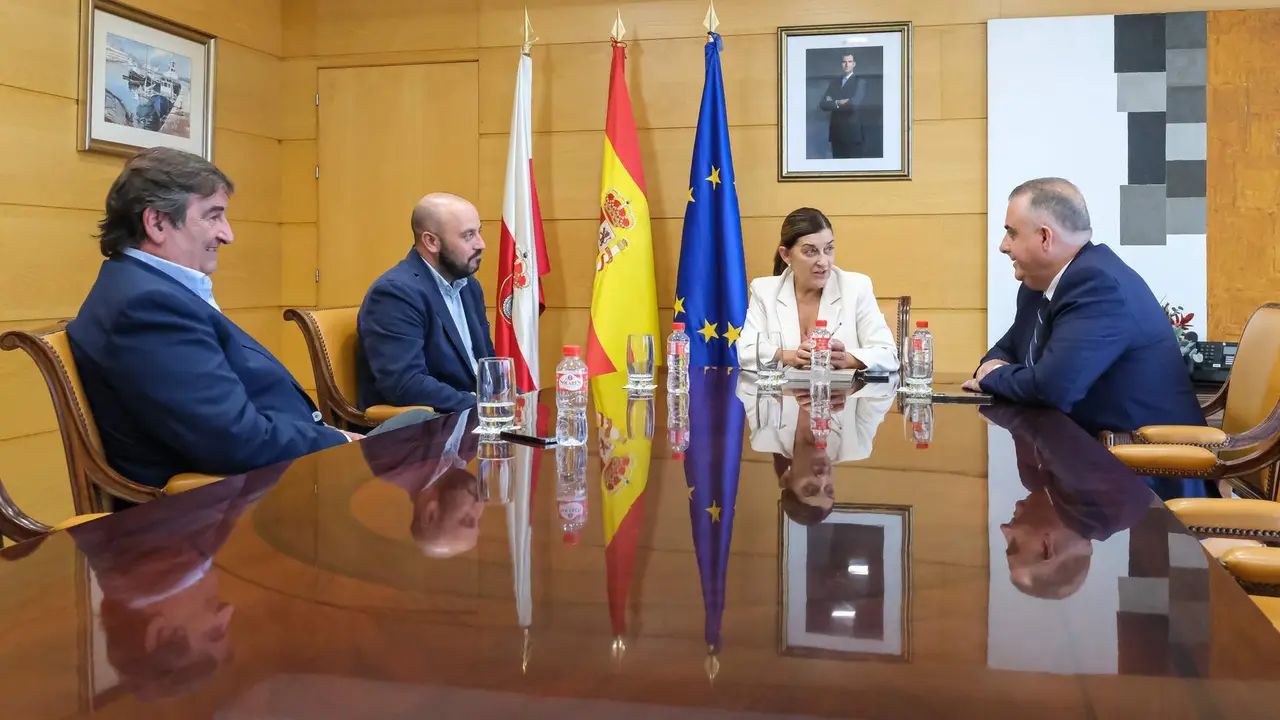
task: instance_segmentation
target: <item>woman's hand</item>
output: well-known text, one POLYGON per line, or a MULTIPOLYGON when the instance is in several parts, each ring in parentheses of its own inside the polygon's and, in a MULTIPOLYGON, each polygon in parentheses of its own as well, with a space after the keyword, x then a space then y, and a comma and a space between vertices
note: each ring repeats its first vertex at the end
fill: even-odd
POLYGON ((809 363, 809 353, 803 344, 800 349, 782 351, 781 364, 785 367, 793 367, 800 368, 807 367, 809 363), (802 358, 801 353, 804 353, 802 358))

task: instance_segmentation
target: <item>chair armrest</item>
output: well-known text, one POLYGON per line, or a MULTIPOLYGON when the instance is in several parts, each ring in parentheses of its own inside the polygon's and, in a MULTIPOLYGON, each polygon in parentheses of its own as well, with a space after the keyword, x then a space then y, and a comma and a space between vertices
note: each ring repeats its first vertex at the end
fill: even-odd
POLYGON ((1185 526, 1204 529, 1225 529, 1275 533, 1280 539, 1280 503, 1262 500, 1210 498, 1180 498, 1167 501, 1166 505, 1185 526))
POLYGON ((1153 444, 1193 445, 1205 447, 1212 447, 1225 444, 1228 438, 1227 434, 1218 428, 1201 426, 1159 425, 1140 427, 1135 434, 1142 442, 1153 444))
POLYGON ((1267 585, 1280 585, 1280 548, 1264 547, 1240 547, 1225 553, 1220 560, 1231 574, 1239 581, 1267 585))
POLYGON ((111 513, 88 513, 90 514, 77 515, 70 518, 53 526, 52 531, 63 530, 80 525, 84 523, 104 517, 107 517, 111 513))
POLYGON ((364 410, 365 417, 375 424, 380 424, 407 411, 420 409, 435 412, 433 407, 427 406, 405 406, 375 405, 364 410))
POLYGON ((163 491, 165 495, 174 495, 201 487, 224 479, 223 477, 193 473, 183 473, 172 477, 166 484, 163 491))
POLYGON ((1128 467, 1141 475, 1150 475, 1188 477, 1200 477, 1212 475, 1218 463, 1217 457, 1212 451, 1200 447, 1183 445, 1134 444, 1111 447, 1110 451, 1128 467))

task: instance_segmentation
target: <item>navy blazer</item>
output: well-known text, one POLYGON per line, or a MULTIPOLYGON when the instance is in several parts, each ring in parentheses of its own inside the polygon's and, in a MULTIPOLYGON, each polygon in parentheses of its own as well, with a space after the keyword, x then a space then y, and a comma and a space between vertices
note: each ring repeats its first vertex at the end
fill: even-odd
POLYGON ((1144 280, 1107 246, 1086 243, 1063 273, 1044 315, 1044 337, 1040 338, 1033 368, 1026 364, 1038 309, 1045 294, 1020 286, 1014 324, 981 361, 998 358, 1011 364, 990 372, 980 383, 983 391, 1016 402, 1058 408, 1091 434, 1105 430, 1127 432, 1152 424, 1205 425, 1205 420, 1169 320, 1144 280))
MULTIPOLYGON (((427 405, 442 413, 453 412, 475 405, 476 374, 436 280, 420 254, 414 248, 404 259, 380 276, 369 289, 358 312, 357 383, 357 401, 360 409, 382 404, 397 406, 427 405)), ((461 293, 473 350, 477 360, 495 355, 481 284, 473 277, 468 280, 461 293)))
POLYGON ((313 403, 289 372, 272 354, 225 316, 171 276, 134 258, 119 254, 103 262, 97 279, 76 317, 67 328, 70 347, 110 465, 123 476, 141 484, 160 487, 173 475, 188 472, 222 475, 242 473, 344 443, 347 439, 338 431, 321 423, 313 403))

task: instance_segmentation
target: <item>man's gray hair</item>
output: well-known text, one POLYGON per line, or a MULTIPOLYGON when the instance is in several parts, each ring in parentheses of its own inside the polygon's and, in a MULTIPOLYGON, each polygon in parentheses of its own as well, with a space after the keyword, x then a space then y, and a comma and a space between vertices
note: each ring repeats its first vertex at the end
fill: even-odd
POLYGON ((1028 207, 1033 210, 1047 213, 1064 230, 1074 233, 1091 232, 1091 221, 1085 200, 1082 194, 1074 184, 1064 179, 1055 177, 1045 177, 1026 181, 1015 188, 1009 195, 1010 201, 1022 195, 1028 195, 1028 207))

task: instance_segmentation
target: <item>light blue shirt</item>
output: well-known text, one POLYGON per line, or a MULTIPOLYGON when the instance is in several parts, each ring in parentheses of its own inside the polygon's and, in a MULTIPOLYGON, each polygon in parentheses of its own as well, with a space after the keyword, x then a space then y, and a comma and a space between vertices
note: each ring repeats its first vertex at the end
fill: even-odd
POLYGON ((423 258, 424 263, 430 270, 441 292, 442 296, 464 345, 465 352, 473 367, 473 372, 477 370, 478 364, 474 353, 470 331, 461 294, 469 279, 463 278, 455 281, 451 284, 446 281, 438 271, 423 258))
POLYGON ((176 280, 206 302, 215 309, 220 311, 220 308, 214 299, 212 291, 212 281, 209 276, 201 272, 169 261, 152 254, 129 246, 123 250, 125 254, 149 265, 163 272, 176 280))

